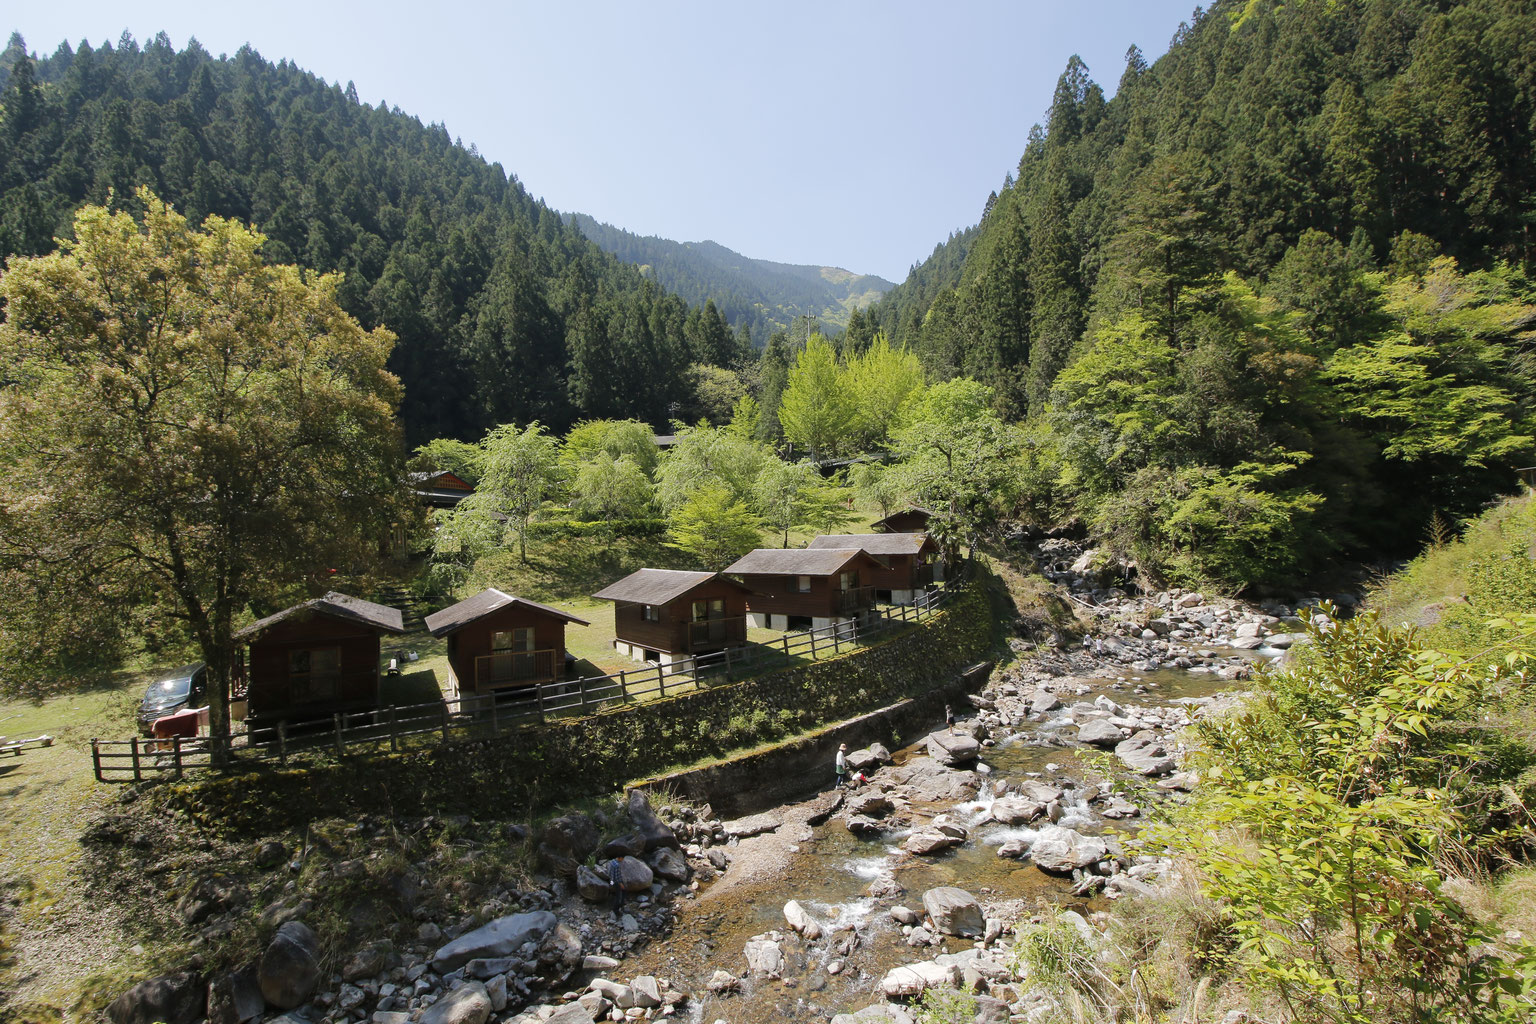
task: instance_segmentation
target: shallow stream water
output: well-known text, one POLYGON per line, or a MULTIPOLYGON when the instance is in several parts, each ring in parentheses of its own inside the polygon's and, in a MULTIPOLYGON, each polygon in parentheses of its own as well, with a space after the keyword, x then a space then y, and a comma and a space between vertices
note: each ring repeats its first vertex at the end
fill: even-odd
MULTIPOLYGON (((893 967, 970 947, 966 941, 947 937, 943 947, 910 948, 887 911, 898 902, 922 913, 922 892, 937 886, 955 885, 974 894, 984 906, 1014 900, 1025 912, 1050 908, 1097 909, 1108 902, 1072 896, 1070 880, 1046 875, 1029 862, 997 857, 996 847, 1031 830, 986 821, 991 797, 957 805, 912 805, 918 820, 944 811, 971 830, 968 842, 937 857, 915 857, 900 848, 910 830, 896 828, 875 837, 855 837, 837 816, 798 841, 785 869, 767 880, 737 884, 713 896, 706 889, 695 899, 679 901, 672 933, 626 959, 621 971, 626 978, 650 972, 696 994, 687 1007, 691 1020, 706 1024, 722 1019, 737 1024, 821 1020, 880 1001, 879 980, 893 967), (744 945, 750 938, 774 930, 781 932, 785 963, 782 980, 743 979, 740 993, 720 996, 709 993, 705 984, 716 969, 745 975, 744 945), (829 936, 808 944, 784 926, 783 905, 797 899, 826 923, 829 936), (906 891, 898 898, 875 899, 869 893, 872 882, 892 879, 906 891)), ((981 761, 992 770, 987 780, 1066 777, 1082 780, 1086 768, 1076 760, 1080 748, 1049 745, 1050 722, 1035 724, 983 751, 981 761)), ((1167 706, 1182 698, 1208 696, 1234 688, 1232 682, 1215 674, 1168 670, 1141 676, 1126 674, 1076 680, 1093 688, 1083 696, 1062 695, 1065 704, 1106 693, 1118 702, 1144 706, 1167 706)), ((1083 804, 1069 806, 1059 824, 1087 833, 1132 832, 1141 818, 1120 822, 1098 820, 1083 804)), ((921 741, 894 753, 898 764, 924 752, 921 741)))

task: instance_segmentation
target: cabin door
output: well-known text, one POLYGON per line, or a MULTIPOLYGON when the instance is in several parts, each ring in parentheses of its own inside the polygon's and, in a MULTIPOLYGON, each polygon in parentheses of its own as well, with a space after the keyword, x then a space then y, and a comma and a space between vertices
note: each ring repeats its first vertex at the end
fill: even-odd
POLYGON ((492 632, 492 682, 502 682, 530 678, 534 673, 534 629, 525 628, 492 632))
POLYGON ((726 639, 725 604, 723 599, 718 598, 693 602, 693 638, 695 643, 706 642, 721 642, 726 639))

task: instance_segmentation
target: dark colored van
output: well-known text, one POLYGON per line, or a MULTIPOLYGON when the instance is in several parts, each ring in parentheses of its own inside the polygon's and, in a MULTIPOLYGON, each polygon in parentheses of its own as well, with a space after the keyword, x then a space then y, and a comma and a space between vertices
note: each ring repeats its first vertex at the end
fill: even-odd
POLYGON ((140 735, 151 736, 153 723, 158 719, 185 709, 203 707, 207 701, 207 672, 204 663, 197 663, 173 670, 150 683, 137 717, 140 735))

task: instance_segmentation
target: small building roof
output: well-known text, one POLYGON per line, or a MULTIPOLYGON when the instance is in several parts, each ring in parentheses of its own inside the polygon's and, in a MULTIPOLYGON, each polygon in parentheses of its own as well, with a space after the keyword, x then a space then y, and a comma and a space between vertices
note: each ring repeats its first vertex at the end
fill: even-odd
POLYGON ((812 548, 803 549, 755 549, 724 570, 731 573, 748 574, 830 576, 843 570, 849 561, 862 555, 885 567, 884 562, 859 548, 812 548))
POLYGON ((355 622, 383 631, 398 633, 405 633, 401 610, 378 604, 337 592, 331 591, 323 596, 288 608, 259 620, 234 634, 237 640, 251 639, 273 626, 293 618, 306 618, 316 615, 323 615, 355 622))
POLYGON ((408 481, 417 485, 431 484, 436 489, 446 489, 470 491, 474 490, 473 486, 449 470, 424 470, 407 472, 408 481))
POLYGON ((928 509, 917 506, 910 506, 899 511, 875 521, 871 525, 876 528, 889 528, 892 521, 914 516, 919 517, 925 522, 932 518, 933 513, 928 509))
POLYGON ((506 593, 494 588, 488 588, 473 596, 425 617, 425 624, 433 636, 440 637, 464 627, 498 610, 514 604, 581 625, 591 625, 588 621, 557 608, 506 593))
POLYGON ((599 599, 655 605, 667 604, 704 583, 717 579, 732 586, 741 587, 736 581, 722 577, 716 572, 642 568, 593 595, 599 599))
POLYGON ((884 556, 920 554, 925 547, 934 545, 925 533, 883 533, 859 535, 825 535, 814 538, 809 545, 809 549, 841 549, 858 548, 871 554, 884 556))

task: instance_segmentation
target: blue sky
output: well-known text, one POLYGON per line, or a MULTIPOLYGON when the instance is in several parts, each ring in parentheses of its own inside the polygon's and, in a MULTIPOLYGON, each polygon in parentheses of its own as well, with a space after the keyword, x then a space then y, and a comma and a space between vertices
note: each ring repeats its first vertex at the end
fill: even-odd
POLYGON ((194 35, 213 53, 232 53, 247 41, 271 61, 287 58, 330 81, 354 82, 363 101, 386 101, 471 143, 557 209, 580 211, 632 231, 687 241, 710 239, 759 259, 840 266, 898 281, 952 231, 975 222, 989 193, 1018 162, 1031 124, 1043 119, 1055 81, 1071 53, 1082 55, 1096 80, 1112 92, 1132 42, 1155 60, 1191 9, 1189 0, 1082 0, 928 3, 915 2, 635 3, 380 3, 338 5, 277 0, 255 4, 137 0, 131 4, 63 1, 12 6, 5 28, 21 31, 31 51, 49 53, 63 40, 116 41, 125 28, 142 42, 163 29, 179 49, 194 35))

